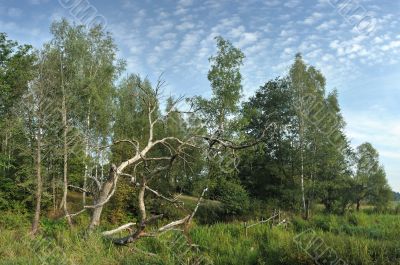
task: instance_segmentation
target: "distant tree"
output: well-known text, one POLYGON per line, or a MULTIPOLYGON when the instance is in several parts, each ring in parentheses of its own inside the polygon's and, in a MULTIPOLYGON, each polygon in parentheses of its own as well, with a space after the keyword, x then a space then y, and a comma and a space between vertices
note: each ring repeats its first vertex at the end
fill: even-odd
POLYGON ((359 210, 361 205, 361 201, 367 198, 369 193, 370 177, 378 171, 379 165, 379 155, 375 148, 369 143, 364 143, 357 147, 356 162, 356 173, 355 177, 356 205, 356 209, 359 210))
POLYGON ((374 205, 379 209, 384 209, 392 198, 391 195, 391 190, 387 182, 385 170, 380 164, 378 151, 370 143, 366 142, 357 147, 356 162, 356 174, 354 178, 355 184, 355 198, 357 210, 359 210, 363 199, 374 205))
POLYGON ((369 198, 369 202, 376 207, 376 209, 380 211, 386 209, 389 205, 389 203, 393 200, 393 196, 391 188, 388 184, 385 171, 383 167, 384 166, 380 166, 375 174, 372 175, 370 179, 370 186, 371 186, 369 198))

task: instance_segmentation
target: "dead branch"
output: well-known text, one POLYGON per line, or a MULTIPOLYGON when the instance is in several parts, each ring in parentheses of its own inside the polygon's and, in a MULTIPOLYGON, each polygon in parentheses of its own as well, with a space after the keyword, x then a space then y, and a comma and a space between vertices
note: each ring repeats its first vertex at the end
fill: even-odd
POLYGON ((270 124, 270 125, 266 127, 263 131, 262 135, 257 139, 256 140, 249 143, 242 144, 238 145, 234 143, 230 140, 225 139, 221 139, 217 137, 209 136, 201 136, 197 135, 196 137, 203 139, 209 142, 214 144, 217 143, 226 148, 234 150, 240 150, 252 147, 258 144, 264 140, 266 132, 269 127, 274 126, 274 124, 270 124))
POLYGON ((182 201, 178 201, 178 199, 180 195, 177 196, 172 199, 165 196, 161 194, 157 191, 150 188, 151 187, 146 186, 145 188, 149 191, 156 195, 158 197, 168 201, 168 202, 175 203, 180 203, 184 204, 183 203, 182 201))
POLYGON ((154 221, 163 217, 163 215, 155 215, 157 216, 153 216, 143 221, 139 224, 137 226, 137 230, 132 234, 122 238, 116 239, 113 240, 113 243, 117 245, 126 245, 130 243, 132 243, 142 237, 147 237, 150 235, 149 234, 144 232, 145 229, 148 224, 154 221))
POLYGON ((90 175, 88 175, 88 178, 93 180, 96 184, 97 190, 99 191, 101 190, 101 186, 102 186, 99 180, 96 178, 90 175))
POLYGON ((90 195, 91 192, 87 190, 77 186, 72 185, 68 185, 69 188, 72 188, 78 190, 82 192, 89 193, 90 195))
POLYGON ((137 224, 135 223, 128 223, 126 224, 121 226, 115 229, 108 231, 102 232, 102 235, 105 236, 109 236, 124 230, 126 230, 135 225, 137 224))
POLYGON ((68 218, 66 219, 71 218, 77 216, 85 212, 87 209, 82 209, 82 210, 78 212, 73 214, 69 214, 63 217, 64 218, 68 218))
POLYGON ((176 227, 177 226, 185 224, 189 219, 191 215, 189 215, 184 218, 170 223, 158 229, 158 232, 165 232, 171 230, 171 229, 176 227))
POLYGON ((180 225, 184 225, 186 231, 187 228, 190 224, 199 207, 204 196, 208 189, 209 188, 205 188, 202 193, 198 200, 196 205, 195 208, 191 214, 187 216, 182 219, 172 222, 158 229, 158 232, 165 232, 170 230, 180 225))
POLYGON ((206 192, 208 191, 208 188, 205 188, 202 193, 197 202, 196 206, 194 210, 190 216, 188 221, 187 224, 188 225, 190 224, 200 205, 206 192))

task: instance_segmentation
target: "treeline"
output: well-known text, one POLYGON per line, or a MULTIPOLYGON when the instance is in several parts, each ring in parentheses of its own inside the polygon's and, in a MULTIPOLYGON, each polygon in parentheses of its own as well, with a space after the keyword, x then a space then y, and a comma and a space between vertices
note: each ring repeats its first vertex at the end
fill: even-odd
POLYGON ((183 98, 162 98, 163 80, 155 84, 134 74, 123 77, 126 62, 117 58, 117 48, 111 36, 100 27, 88 29, 83 26, 74 26, 63 20, 51 25, 52 40, 37 51, 28 45, 21 46, 9 39, 5 33, 0 34, 0 211, 35 212, 32 230, 37 231, 43 209, 52 216, 65 217, 71 225, 75 215, 72 211, 81 208, 92 212, 92 226, 99 225, 102 207, 107 204, 107 217, 114 223, 138 216, 146 220, 146 213, 163 213, 165 205, 144 191, 163 197, 180 193, 199 196, 207 186, 206 197, 220 201, 223 205, 220 214, 229 218, 253 211, 257 205, 266 204, 303 213, 307 218, 315 205, 322 203, 327 211, 343 213, 351 207, 359 208, 362 203, 374 204, 379 210, 385 209, 391 199, 391 191, 377 152, 370 143, 366 143, 353 150, 344 132, 345 123, 341 114, 337 91, 326 92, 324 77, 320 71, 304 62, 301 55, 297 55, 287 76, 268 81, 248 99, 241 101, 242 91, 240 68, 245 55, 222 37, 216 37, 218 52, 209 59, 211 64, 208 76, 212 91, 212 98, 192 97, 183 102, 183 98), (82 193, 82 203, 77 207, 68 202, 70 191, 82 193), (146 209, 142 204, 144 199, 150 201, 146 209))

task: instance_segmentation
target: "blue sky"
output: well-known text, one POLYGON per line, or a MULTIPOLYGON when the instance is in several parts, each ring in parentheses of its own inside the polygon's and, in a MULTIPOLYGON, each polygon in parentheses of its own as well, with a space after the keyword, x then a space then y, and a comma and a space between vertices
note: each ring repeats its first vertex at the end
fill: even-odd
POLYGON ((215 52, 214 36, 221 35, 229 39, 245 53, 246 57, 243 73, 244 95, 248 96, 267 80, 286 73, 296 53, 300 51, 307 62, 318 67, 327 78, 328 90, 335 88, 339 91, 341 105, 347 124, 346 131, 354 146, 365 141, 371 142, 378 150, 388 175, 389 182, 394 190, 400 192, 400 0, 350 0, 351 6, 343 6, 344 0, 288 0, 284 1, 274 0, 178 0, 140 1, 116 0, 112 1, 78 0, 0 0, 0 30, 21 43, 29 43, 38 48, 46 41, 50 39, 49 26, 52 20, 66 17, 80 23, 82 18, 73 15, 73 9, 63 8, 62 3, 77 4, 89 3, 107 22, 106 27, 113 35, 120 50, 118 55, 127 60, 129 72, 138 73, 153 80, 162 72, 168 84, 167 91, 174 95, 210 95, 210 88, 206 78, 209 65, 207 58, 215 52))

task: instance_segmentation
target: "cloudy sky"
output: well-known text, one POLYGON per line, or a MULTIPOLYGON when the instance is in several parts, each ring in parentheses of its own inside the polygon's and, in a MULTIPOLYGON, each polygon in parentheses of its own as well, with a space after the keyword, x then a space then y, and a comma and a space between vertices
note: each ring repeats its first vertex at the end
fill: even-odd
POLYGON ((214 36, 221 35, 230 40, 246 54, 246 60, 243 68, 245 96, 249 95, 267 80, 286 73, 296 53, 301 52, 307 62, 317 66, 327 78, 328 91, 335 88, 339 91, 341 105, 347 124, 346 130, 354 146, 366 141, 371 142, 379 151, 388 175, 389 182, 394 190, 400 192, 400 1, 396 0, 262 0, 156 0, 112 0, 0 0, 0 30, 21 43, 29 43, 38 48, 49 39, 49 24, 55 19, 66 17, 79 23, 92 22, 79 13, 86 5, 96 17, 97 21, 105 22, 106 27, 113 35, 120 49, 119 56, 127 60, 129 72, 137 73, 155 80, 162 71, 168 84, 168 93, 179 95, 210 95, 210 88, 206 78, 208 67, 208 57, 215 52, 214 36))

